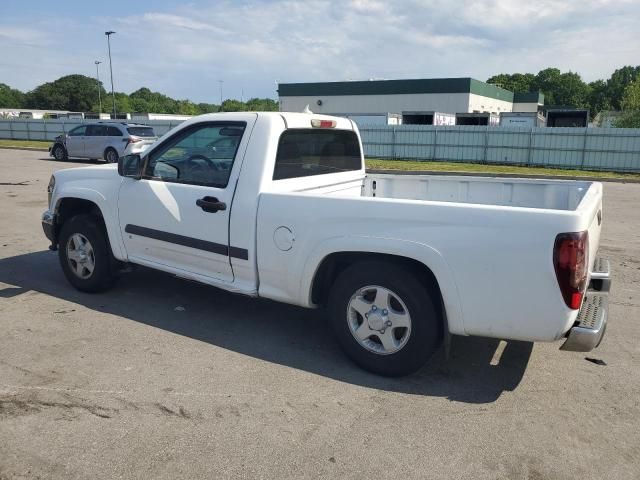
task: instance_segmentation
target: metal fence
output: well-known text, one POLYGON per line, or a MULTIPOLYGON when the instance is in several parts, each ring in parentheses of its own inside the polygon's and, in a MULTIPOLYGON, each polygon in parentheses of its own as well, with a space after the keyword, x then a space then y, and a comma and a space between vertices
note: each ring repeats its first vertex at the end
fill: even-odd
POLYGON ((377 126, 360 126, 365 153, 368 158, 405 159, 424 161, 437 161, 516 165, 521 166, 540 166, 558 168, 631 172, 640 172, 640 129, 628 129, 574 128, 455 126, 421 126, 417 125, 377 126))
MULTIPOLYGON (((401 159, 512 165, 627 172, 640 172, 640 129, 588 128, 541 128, 466 126, 374 125, 364 125, 360 127, 365 154, 369 158, 401 159)), ((83 123, 83 120, 51 120, 18 119, 14 120, 0 120, 0 138, 7 139, 40 140, 52 140, 57 136, 83 123)), ((178 120, 150 120, 137 122, 152 126, 157 135, 162 135, 182 122, 178 120)))
MULTIPOLYGON (((45 119, 18 119, 12 120, 2 119, 0 122, 0 139, 37 140, 52 140, 57 136, 85 123, 95 123, 96 120, 45 119)), ((157 135, 161 135, 183 122, 180 120, 151 120, 139 121, 131 120, 130 123, 137 123, 152 126, 157 135)))

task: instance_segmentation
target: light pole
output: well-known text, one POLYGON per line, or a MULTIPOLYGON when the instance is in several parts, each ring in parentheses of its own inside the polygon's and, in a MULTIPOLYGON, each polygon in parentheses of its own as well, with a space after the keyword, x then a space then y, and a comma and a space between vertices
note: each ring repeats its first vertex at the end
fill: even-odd
POLYGON ((222 80, 218 80, 220 88, 220 111, 222 111, 223 95, 223 89, 222 91, 224 81, 222 80))
POLYGON ((97 61, 94 62, 96 66, 96 76, 98 92, 99 102, 99 114, 103 113, 102 112, 101 92, 99 76, 99 69, 98 65, 103 62, 95 60, 97 61))
POLYGON ((114 90, 113 77, 112 64, 110 46, 110 36, 116 32, 112 31, 108 31, 104 33, 107 37, 108 46, 109 62, 110 70, 111 86, 112 98, 113 112, 114 120, 117 115, 116 108, 114 90))

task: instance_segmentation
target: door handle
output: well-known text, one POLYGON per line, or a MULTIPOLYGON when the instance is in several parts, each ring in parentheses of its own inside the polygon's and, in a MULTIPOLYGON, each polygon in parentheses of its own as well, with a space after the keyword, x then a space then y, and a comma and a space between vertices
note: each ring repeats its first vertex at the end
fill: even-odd
POLYGON ((196 205, 206 212, 211 213, 215 213, 221 210, 223 211, 227 209, 226 203, 220 201, 214 197, 206 196, 196 201, 196 205))

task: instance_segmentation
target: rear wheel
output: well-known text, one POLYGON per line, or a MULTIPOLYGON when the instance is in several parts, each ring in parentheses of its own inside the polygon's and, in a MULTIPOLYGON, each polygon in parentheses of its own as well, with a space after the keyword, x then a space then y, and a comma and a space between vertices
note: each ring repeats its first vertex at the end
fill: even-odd
POLYGON ((422 367, 435 351, 442 340, 442 318, 436 306, 434 295, 411 270, 391 262, 357 262, 341 273, 331 289, 329 300, 329 311, 332 328, 343 350, 353 361, 366 370, 386 376, 398 376, 410 374, 422 367))
POLYGON ((105 152, 104 157, 107 163, 116 163, 118 162, 119 156, 117 152, 114 148, 109 148, 105 150, 105 152))
POLYGON ((64 161, 68 159, 67 152, 65 148, 61 145, 60 144, 56 144, 53 148, 52 153, 53 157, 57 160, 60 161, 64 161))
POLYGON ((77 215, 66 221, 62 227, 59 238, 59 245, 58 249, 60 264, 67 279, 76 289, 87 292, 98 292, 106 290, 112 286, 116 278, 112 268, 109 246, 106 232, 99 218, 89 215, 77 215))

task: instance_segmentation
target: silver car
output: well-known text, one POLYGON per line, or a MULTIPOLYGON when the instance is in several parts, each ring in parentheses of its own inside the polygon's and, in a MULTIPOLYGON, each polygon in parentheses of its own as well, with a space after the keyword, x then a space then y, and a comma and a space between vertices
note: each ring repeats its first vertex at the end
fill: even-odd
POLYGON ((128 154, 140 153, 157 140, 153 128, 145 125, 123 122, 100 122, 84 124, 74 128, 67 133, 56 137, 49 150, 50 156, 60 161, 72 158, 103 159, 109 163, 116 163, 126 150, 128 154))

